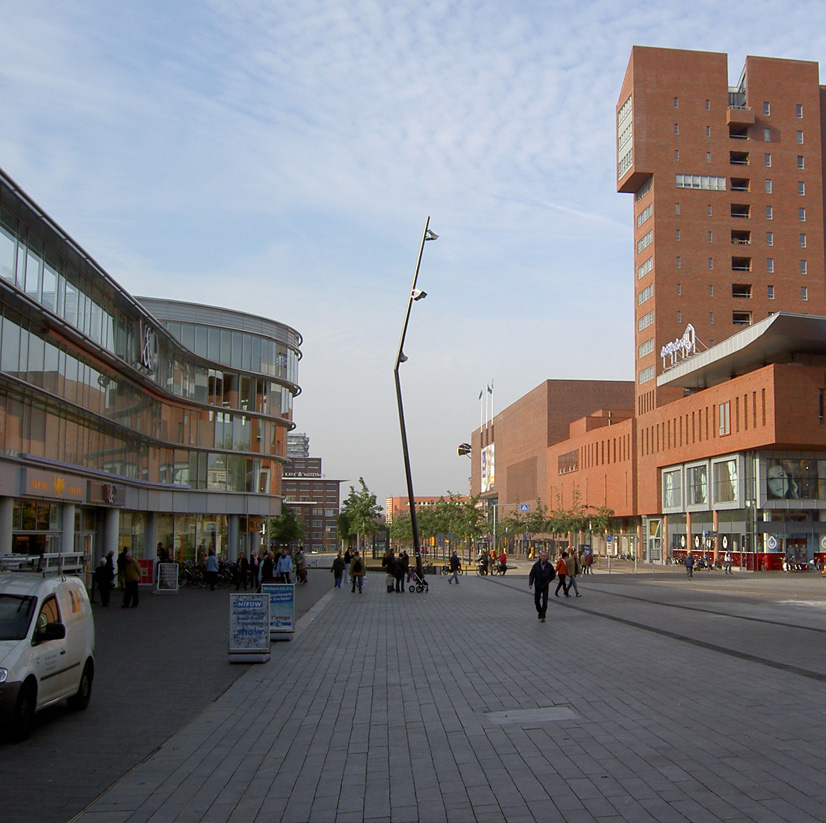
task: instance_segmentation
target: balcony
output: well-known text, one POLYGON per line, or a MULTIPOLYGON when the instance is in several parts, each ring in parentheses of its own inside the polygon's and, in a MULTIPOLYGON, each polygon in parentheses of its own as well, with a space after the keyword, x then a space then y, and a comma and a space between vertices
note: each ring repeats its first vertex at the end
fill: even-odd
POLYGON ((747 204, 731 204, 731 218, 750 218, 750 206, 747 204))
POLYGON ((737 151, 730 151, 730 163, 733 165, 738 165, 749 166, 749 152, 737 151))
POLYGON ((729 126, 743 126, 747 127, 755 124, 755 117, 753 109, 749 107, 737 105, 728 107, 726 116, 727 122, 729 126))
POLYGON ((732 313, 732 321, 733 325, 744 326, 750 326, 752 323, 752 313, 750 312, 736 311, 732 313))
POLYGON ((731 178, 731 190, 739 192, 748 192, 750 189, 750 180, 746 178, 731 178))
POLYGON ((731 243, 735 245, 751 245, 751 232, 746 230, 731 230, 731 243))
POLYGON ((748 140, 748 125, 743 125, 735 123, 729 123, 729 134, 730 138, 735 139, 748 140))
POLYGON ((751 258, 747 257, 732 257, 731 268, 732 271, 742 271, 751 272, 751 258))
POLYGON ((732 298, 737 299, 752 299, 752 284, 732 284, 732 298))

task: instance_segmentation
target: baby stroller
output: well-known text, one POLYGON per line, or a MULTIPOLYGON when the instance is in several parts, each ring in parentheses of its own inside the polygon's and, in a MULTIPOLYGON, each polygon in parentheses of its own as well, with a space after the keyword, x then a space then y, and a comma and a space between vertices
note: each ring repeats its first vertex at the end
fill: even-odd
POLYGON ((429 591, 429 586, 424 576, 420 577, 413 569, 410 576, 410 581, 409 590, 411 593, 415 592, 420 593, 429 591))

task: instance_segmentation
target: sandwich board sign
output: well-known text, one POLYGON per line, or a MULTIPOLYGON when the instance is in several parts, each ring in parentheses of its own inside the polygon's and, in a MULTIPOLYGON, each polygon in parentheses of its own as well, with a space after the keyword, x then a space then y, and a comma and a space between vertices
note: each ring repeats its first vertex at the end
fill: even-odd
POLYGON ((295 584, 285 583, 264 583, 261 588, 263 594, 268 594, 270 598, 270 640, 291 640, 294 633, 295 603, 295 584))
POLYGON ((265 662, 270 659, 270 597, 263 593, 230 593, 229 662, 234 663, 265 662))

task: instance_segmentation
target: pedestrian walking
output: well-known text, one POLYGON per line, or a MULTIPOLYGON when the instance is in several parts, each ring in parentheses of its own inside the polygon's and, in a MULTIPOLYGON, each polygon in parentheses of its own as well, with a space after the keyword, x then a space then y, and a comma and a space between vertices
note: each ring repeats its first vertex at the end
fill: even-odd
POLYGON ((290 583, 293 570, 293 564, 286 548, 284 548, 277 562, 275 569, 275 575, 279 582, 286 583, 290 583))
POLYGON ((259 568, 261 561, 260 556, 254 552, 251 552, 248 564, 248 575, 250 588, 254 591, 258 589, 259 583, 259 568))
POLYGON ((556 574, 554 567, 550 562, 547 551, 541 551, 538 560, 532 565, 529 575, 529 589, 535 586, 534 593, 535 606, 537 611, 537 617, 541 622, 545 622, 547 609, 549 590, 550 585, 556 574))
POLYGON ((385 570, 386 574, 386 581, 387 593, 394 593, 395 576, 397 560, 393 549, 388 549, 382 559, 382 566, 385 570))
POLYGON ((345 585, 348 583, 349 577, 349 571, 352 560, 352 554, 350 551, 349 547, 347 547, 344 554, 343 558, 345 563, 344 574, 344 579, 343 581, 345 585))
POLYGON ((124 566, 124 595, 122 608, 137 607, 139 603, 139 583, 141 576, 141 572, 140 567, 129 551, 125 549, 124 566))
POLYGON ((458 575, 461 567, 461 561, 455 549, 449 561, 450 563, 451 576, 448 579, 449 584, 455 582, 458 586, 459 582, 458 575))
POLYGON ((728 574, 733 574, 731 569, 733 560, 732 555, 730 551, 726 551, 724 557, 724 572, 728 574))
POLYGON ((590 551, 586 551, 584 558, 583 567, 583 574, 591 575, 592 573, 593 553, 590 551))
POLYGON ((366 568, 363 560, 360 556, 358 550, 354 550, 350 566, 349 573, 352 580, 352 593, 355 593, 357 585, 360 594, 363 590, 363 585, 366 568))
POLYGON ((259 583, 270 583, 274 582, 275 576, 275 560, 273 552, 271 551, 266 553, 266 555, 263 560, 259 565, 259 583))
POLYGON ((112 577, 105 557, 100 559, 100 562, 94 573, 94 582, 97 586, 100 596, 102 606, 108 606, 110 601, 110 597, 112 586, 112 577))
POLYGON ((687 576, 689 579, 693 578, 694 558, 692 551, 689 549, 686 555, 684 563, 686 568, 687 576))
POLYGON ((567 552, 563 551, 558 560, 556 566, 556 572, 558 579, 558 583, 555 592, 555 596, 559 597, 559 591, 561 587, 565 596, 569 596, 566 585, 567 567, 567 552))
POLYGON ((125 568, 126 558, 128 551, 128 547, 123 547, 117 558, 117 575, 118 587, 123 590, 125 587, 125 578, 124 574, 125 568))
POLYGON ((402 550, 402 551, 399 557, 403 570, 404 578, 405 582, 409 583, 411 578, 410 564, 410 560, 409 555, 406 550, 402 550))
POLYGON ((293 558, 296 574, 297 582, 304 584, 307 582, 307 574, 306 557, 302 547, 300 545, 293 558))
POLYGON ((242 585, 245 591, 247 590, 249 571, 249 564, 246 558, 245 553, 241 552, 235 566, 235 575, 234 573, 236 591, 239 591, 242 585))
POLYGON ((579 559, 576 552, 572 551, 567 558, 567 573, 568 577, 567 584, 566 596, 569 596, 570 589, 573 587, 576 593, 576 597, 580 597, 576 580, 576 576, 581 573, 581 567, 579 559))
POLYGON ((342 581, 345 568, 345 562, 340 551, 339 551, 336 558, 332 561, 331 571, 334 575, 334 587, 340 589, 342 585, 342 581))
POLYGON ((214 548, 210 548, 206 561, 206 576, 210 591, 215 591, 218 575, 218 563, 214 548))

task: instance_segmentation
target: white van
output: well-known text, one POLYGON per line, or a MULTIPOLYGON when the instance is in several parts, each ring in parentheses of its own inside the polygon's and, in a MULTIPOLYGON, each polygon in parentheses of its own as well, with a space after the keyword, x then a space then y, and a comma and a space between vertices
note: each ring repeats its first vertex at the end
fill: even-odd
POLYGON ((0 725, 16 739, 24 739, 31 732, 35 712, 66 698, 72 708, 85 709, 90 699, 94 672, 94 651, 95 635, 91 607, 85 585, 78 577, 27 572, 0 573, 0 725))

